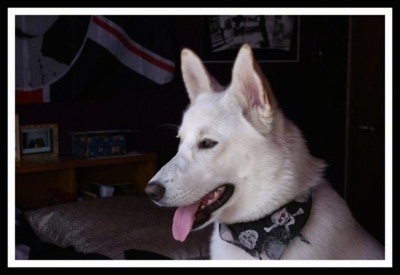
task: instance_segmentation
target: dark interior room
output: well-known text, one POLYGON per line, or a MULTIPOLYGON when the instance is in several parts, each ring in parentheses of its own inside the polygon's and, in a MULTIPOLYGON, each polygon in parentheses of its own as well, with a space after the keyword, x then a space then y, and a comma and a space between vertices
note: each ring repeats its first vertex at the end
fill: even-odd
MULTIPOLYGON (((118 232, 116 228, 105 229, 108 222, 102 220, 132 207, 132 216, 121 215, 119 229, 132 227, 133 219, 147 219, 147 214, 158 217, 142 227, 148 232, 161 223, 169 225, 173 209, 165 209, 160 216, 159 208, 142 198, 132 203, 125 199, 100 205, 98 195, 107 189, 101 184, 111 184, 114 192, 131 192, 140 196, 151 177, 176 154, 179 143, 177 131, 189 102, 181 74, 181 49, 188 48, 198 54, 211 74, 225 87, 230 84, 233 62, 239 48, 246 39, 255 40, 256 35, 264 39, 255 52, 255 57, 268 80, 284 114, 300 128, 311 154, 327 163, 326 176, 334 188, 347 202, 357 221, 381 243, 385 242, 385 15, 308 15, 290 16, 291 35, 287 46, 270 39, 268 25, 274 16, 245 16, 247 29, 241 34, 235 28, 235 16, 187 15, 70 15, 48 16, 37 25, 34 17, 17 15, 15 37, 15 110, 17 127, 15 193, 16 216, 22 220, 16 230, 16 243, 32 247, 29 259, 56 259, 58 254, 65 258, 98 259, 109 258, 146 257, 146 254, 132 255, 138 251, 146 251, 154 257, 173 259, 208 259, 208 246, 201 245, 210 232, 210 228, 196 232, 184 243, 174 243, 169 231, 161 228, 145 236, 120 233, 122 237, 97 243, 94 239, 118 232), (68 228, 68 234, 59 229, 55 220, 50 228, 38 229, 44 216, 52 220, 51 210, 76 218, 85 211, 83 206, 90 203, 101 212, 101 218, 89 213, 85 220, 97 227, 80 231, 68 228), (108 137, 120 139, 122 143, 91 153, 87 146, 88 140, 103 143, 108 137), (44 138, 44 144, 50 143, 48 151, 35 148, 44 138), (111 249, 107 247, 107 242, 114 242, 111 249), (37 145, 28 144, 34 138, 37 145), (100 154, 91 157, 87 154, 100 154)), ((286 16, 275 16, 274 20, 284 20, 286 16)))

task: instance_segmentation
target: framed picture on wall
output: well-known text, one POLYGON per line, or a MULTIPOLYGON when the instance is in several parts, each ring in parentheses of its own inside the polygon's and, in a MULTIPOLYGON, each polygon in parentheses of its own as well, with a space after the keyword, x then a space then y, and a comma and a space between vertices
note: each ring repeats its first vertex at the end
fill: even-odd
POLYGON ((58 128, 57 124, 41 124, 37 125, 20 125, 20 134, 21 156, 23 160, 42 159, 56 158, 59 154, 58 143, 58 128))
POLYGON ((300 23, 299 16, 279 15, 248 15, 244 16, 240 15, 228 16, 202 16, 203 42, 202 59, 207 62, 233 62, 241 45, 248 43, 252 48, 258 62, 299 62, 299 27, 300 23))

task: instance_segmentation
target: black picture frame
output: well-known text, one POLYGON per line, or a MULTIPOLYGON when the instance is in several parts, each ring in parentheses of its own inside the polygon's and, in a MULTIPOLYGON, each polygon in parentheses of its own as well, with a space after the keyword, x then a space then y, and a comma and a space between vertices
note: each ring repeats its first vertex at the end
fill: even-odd
POLYGON ((291 15, 259 15, 243 16, 239 15, 229 16, 202 16, 202 28, 203 32, 202 53, 202 57, 205 62, 233 62, 241 45, 248 42, 252 47, 255 57, 258 62, 299 62, 300 17, 291 15))
POLYGON ((59 154, 58 143, 58 124, 42 124, 38 125, 20 125, 20 141, 22 160, 44 159, 57 158, 59 154))

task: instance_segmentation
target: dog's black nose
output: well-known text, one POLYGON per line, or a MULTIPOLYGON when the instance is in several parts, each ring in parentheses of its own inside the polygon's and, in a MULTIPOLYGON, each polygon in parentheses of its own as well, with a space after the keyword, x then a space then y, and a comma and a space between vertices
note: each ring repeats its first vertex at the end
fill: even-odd
POLYGON ((160 183, 156 182, 149 182, 146 187, 144 191, 150 198, 151 199, 155 201, 158 201, 163 198, 163 197, 165 193, 165 188, 160 183))

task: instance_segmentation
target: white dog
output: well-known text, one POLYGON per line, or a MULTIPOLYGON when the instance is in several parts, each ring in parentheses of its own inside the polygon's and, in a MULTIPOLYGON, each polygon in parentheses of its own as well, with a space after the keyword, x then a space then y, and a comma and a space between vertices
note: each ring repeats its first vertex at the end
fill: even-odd
POLYGON ((184 241, 190 231, 201 229, 214 222, 214 230, 211 238, 210 251, 211 259, 384 259, 384 248, 356 222, 345 202, 323 178, 325 164, 310 154, 300 131, 292 122, 285 118, 274 98, 271 88, 254 59, 250 46, 246 44, 241 47, 233 67, 231 84, 225 89, 211 77, 200 59, 190 49, 183 49, 181 56, 183 78, 191 103, 185 112, 178 136, 181 140, 177 154, 150 180, 145 191, 156 204, 165 207, 177 207, 173 222, 173 235, 176 240, 184 241))

